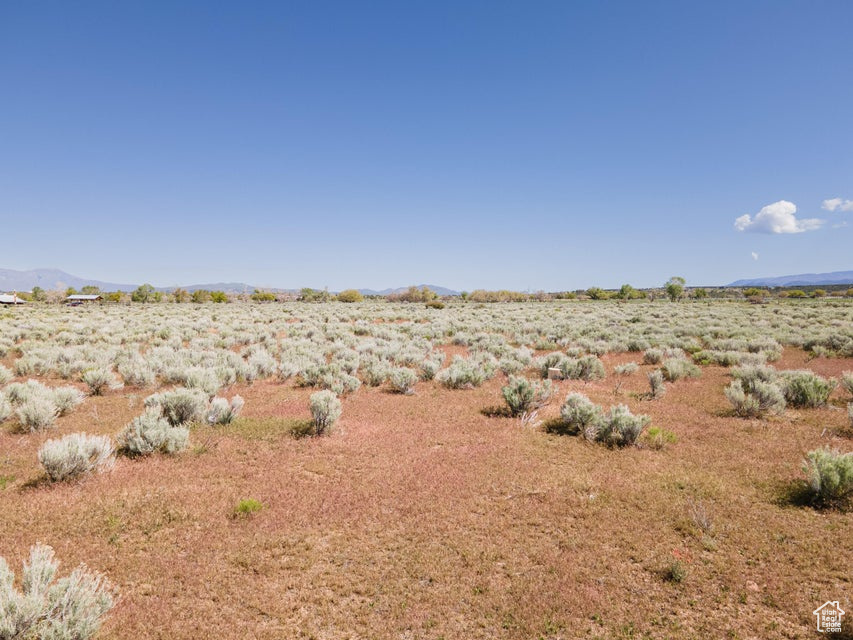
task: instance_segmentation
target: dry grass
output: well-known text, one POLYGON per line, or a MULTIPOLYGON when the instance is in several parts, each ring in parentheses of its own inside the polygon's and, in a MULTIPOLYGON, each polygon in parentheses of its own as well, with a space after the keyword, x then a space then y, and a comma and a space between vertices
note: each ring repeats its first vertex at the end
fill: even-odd
MULTIPOLYGON (((729 380, 726 369, 703 366, 703 377, 671 384, 662 400, 645 400, 647 365, 632 375, 587 383, 565 380, 539 419, 554 418, 568 390, 580 390, 602 405, 624 403, 676 434, 679 441, 662 449, 611 449, 521 426, 517 419, 484 415, 482 409, 500 404, 503 375, 472 391, 447 391, 435 383, 419 383, 414 396, 401 396, 366 387, 344 399, 343 417, 331 437, 294 439, 290 433, 306 426, 309 390, 267 381, 232 389, 247 399, 243 416, 231 426, 194 428, 191 449, 179 456, 119 461, 113 472, 68 484, 40 484, 35 451, 46 438, 79 430, 112 434, 141 410, 143 396, 127 390, 89 398, 75 412, 58 420, 58 429, 32 435, 0 431, 1 553, 16 567, 36 540, 53 546, 67 568, 84 561, 120 586, 122 598, 98 638, 718 638, 813 638, 812 610, 830 598, 852 611, 853 513, 814 510, 795 503, 803 452, 826 443, 850 449, 845 413, 836 409, 791 411, 766 421, 731 418, 722 390, 729 380), (250 496, 265 506, 250 518, 232 518, 235 505, 250 496), (682 582, 666 581, 665 574, 676 559, 687 572, 682 582), (699 526, 695 510, 699 503, 713 518, 713 527, 699 526)), ((853 369, 853 360, 807 361, 801 352, 787 351, 778 367, 810 367, 820 373, 853 369)), ((636 353, 604 356, 609 374, 615 364, 639 359, 636 353)))

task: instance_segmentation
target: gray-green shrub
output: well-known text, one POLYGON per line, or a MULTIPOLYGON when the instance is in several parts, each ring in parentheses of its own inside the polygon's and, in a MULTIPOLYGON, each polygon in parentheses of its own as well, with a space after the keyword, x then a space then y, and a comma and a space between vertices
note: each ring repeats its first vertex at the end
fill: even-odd
POLYGON ((41 430, 53 426, 59 414, 59 410, 55 404, 52 398, 46 395, 39 395, 35 394, 20 405, 16 411, 20 424, 31 432, 41 430))
POLYGON ((508 384, 502 388, 502 394, 512 416, 518 416, 542 407, 550 400, 552 393, 552 384, 550 380, 545 380, 541 382, 532 382, 523 377, 510 376, 508 384))
POLYGON ((633 415, 626 405, 620 404, 610 408, 609 412, 604 415, 593 439, 612 447, 621 447, 634 445, 650 422, 650 418, 645 415, 633 415))
POLYGON ((95 471, 102 471, 112 466, 114 451, 110 437, 78 433, 73 433, 58 439, 47 440, 40 448, 38 452, 38 459, 51 481, 62 481, 95 471))
POLYGON ((117 389, 123 386, 121 382, 111 370, 105 367, 87 369, 81 376, 81 380, 88 386, 92 395, 102 395, 105 390, 110 389, 117 389))
POLYGON ((756 379, 750 383, 751 391, 744 390, 744 383, 738 379, 733 381, 725 388, 724 393, 734 409, 735 414, 741 417, 759 417, 769 413, 780 413, 785 410, 786 404, 784 393, 776 384, 756 379))
POLYGON ((341 415, 342 411, 341 402, 334 393, 328 390, 324 390, 315 393, 310 396, 309 405, 315 428, 315 435, 322 435, 331 430, 334 425, 341 415))
POLYGON ((149 410, 129 422, 116 437, 119 452, 129 456, 143 456, 158 451, 168 454, 173 454, 183 450, 187 447, 189 438, 189 430, 182 426, 173 426, 156 410, 149 410))
POLYGON ((843 454, 839 451, 825 447, 809 452, 803 464, 803 468, 814 500, 821 503, 834 503, 846 500, 853 496, 853 452, 843 454))
POLYGON ((853 398, 853 372, 845 371, 841 375, 840 383, 845 392, 853 398))
POLYGON ((15 586, 15 576, 4 557, 0 557, 0 637, 4 640, 88 640, 97 633, 104 617, 114 605, 114 590, 107 578, 100 574, 92 572, 84 565, 77 566, 69 576, 55 580, 59 564, 51 547, 39 544, 31 547, 29 562, 24 562, 20 592, 15 586))
POLYGON ((652 398, 658 398, 663 396, 666 392, 666 386, 664 380, 664 374, 660 369, 656 369, 648 373, 648 380, 650 387, 650 393, 652 398))
POLYGON ((614 369, 614 373, 618 375, 625 376, 631 375, 637 371, 639 367, 637 363, 633 362, 629 362, 624 364, 615 366, 614 369))
POLYGON ((240 395, 234 395, 230 402, 225 398, 217 397, 211 400, 207 415, 207 422, 214 425, 230 424, 240 413, 245 403, 243 399, 240 395))
POLYGON ((669 381, 674 382, 685 377, 698 377, 702 374, 700 368, 696 365, 682 358, 669 358, 664 361, 662 365, 662 371, 665 378, 669 381))
POLYGON ((782 386, 786 400, 792 406, 800 408, 812 408, 825 406, 829 396, 836 385, 836 380, 828 380, 807 370, 781 372, 782 386))
POLYGON ((603 411, 601 407, 595 404, 584 395, 576 392, 568 393, 560 411, 560 415, 563 422, 571 431, 582 435, 588 439, 593 440, 603 418, 603 411))
POLYGON ((172 390, 152 395, 145 399, 145 408, 154 408, 160 411, 161 415, 173 426, 194 422, 199 422, 204 419, 208 404, 208 397, 206 393, 197 389, 176 388, 172 390))
POLYGON ((404 367, 398 367, 392 369, 389 377, 389 381, 393 390, 406 395, 410 395, 414 392, 414 388, 419 378, 417 373, 412 369, 404 367))
POLYGON ((449 367, 440 371, 436 377, 437 381, 447 388, 455 389, 472 388, 480 386, 487 378, 486 372, 470 359, 465 359, 457 355, 453 359, 449 367))

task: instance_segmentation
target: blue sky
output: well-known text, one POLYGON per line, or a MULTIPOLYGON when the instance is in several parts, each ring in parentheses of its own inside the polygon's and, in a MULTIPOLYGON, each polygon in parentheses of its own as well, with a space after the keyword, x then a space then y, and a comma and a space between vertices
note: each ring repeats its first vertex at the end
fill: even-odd
POLYGON ((720 284, 744 277, 853 269, 853 1, 763 2, 182 2, 7 2, 0 4, 0 219, 5 239, 0 268, 52 267, 111 282, 151 282, 159 286, 228 280, 283 287, 380 288, 427 282, 459 289, 492 288, 563 290, 592 286, 657 286, 676 273, 692 284, 720 284))

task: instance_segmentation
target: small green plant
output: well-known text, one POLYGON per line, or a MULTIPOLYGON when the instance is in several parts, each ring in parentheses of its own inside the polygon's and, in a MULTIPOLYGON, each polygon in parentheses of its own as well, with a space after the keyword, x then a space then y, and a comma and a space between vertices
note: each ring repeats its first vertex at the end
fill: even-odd
POLYGON ((342 413, 341 402, 333 392, 328 390, 324 390, 315 393, 310 396, 309 405, 315 427, 315 435, 322 435, 330 431, 342 413))
POLYGON ((809 452, 803 464, 803 470, 806 475, 813 501, 818 504, 831 505, 847 502, 853 495, 853 452, 843 454, 837 450, 832 450, 828 446, 809 452))
POLYGON ((233 514, 234 518, 245 518, 261 511, 264 507, 263 503, 253 498, 249 498, 240 500, 234 509, 233 514))
POLYGON ((670 582, 678 584, 684 581, 687 576, 687 568, 684 562, 679 559, 676 559, 671 562, 664 572, 665 579, 670 582))
POLYGON ((660 450, 664 448, 669 444, 673 444, 677 442, 677 436, 672 432, 659 426, 651 426, 646 432, 644 436, 644 441, 651 449, 660 450))

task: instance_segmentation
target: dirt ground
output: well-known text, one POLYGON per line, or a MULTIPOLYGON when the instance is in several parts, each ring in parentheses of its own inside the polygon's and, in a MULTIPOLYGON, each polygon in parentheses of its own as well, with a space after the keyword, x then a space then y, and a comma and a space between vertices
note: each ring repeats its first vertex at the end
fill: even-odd
MULTIPOLYGON (((842 391, 836 390, 828 409, 794 410, 766 420, 733 418, 722 390, 731 378, 724 367, 702 367, 702 377, 670 384, 664 398, 645 400, 647 365, 628 377, 612 375, 613 365, 641 359, 641 353, 604 356, 608 377, 596 382, 565 381, 539 419, 554 418, 566 393, 577 389, 604 406, 621 402, 676 435, 677 441, 659 450, 649 447, 614 450, 488 413, 501 403, 502 374, 476 390, 445 390, 434 382, 419 382, 412 397, 366 386, 343 400, 343 417, 330 437, 293 439, 289 427, 308 417, 308 390, 269 380, 231 388, 247 400, 243 416, 231 426, 193 428, 190 450, 174 457, 120 458, 112 471, 76 482, 51 485, 42 481, 35 454, 44 440, 76 431, 113 435, 141 410, 146 391, 126 389, 90 398, 48 432, 24 435, 7 424, 0 431, 0 552, 17 572, 32 543, 52 544, 65 572, 82 562, 106 575, 119 588, 120 600, 97 637, 101 639, 446 638, 810 638, 816 635, 813 610, 830 599, 850 613, 844 628, 853 629, 853 513, 815 509, 800 503, 803 453, 826 444, 848 451, 853 447, 842 391), (242 498, 257 498, 265 507, 251 516, 234 517, 234 508, 242 498), (681 582, 670 579, 674 562, 684 571, 681 582)), ((825 376, 853 369, 853 359, 808 359, 803 351, 788 349, 776 368, 809 368, 825 376)))

